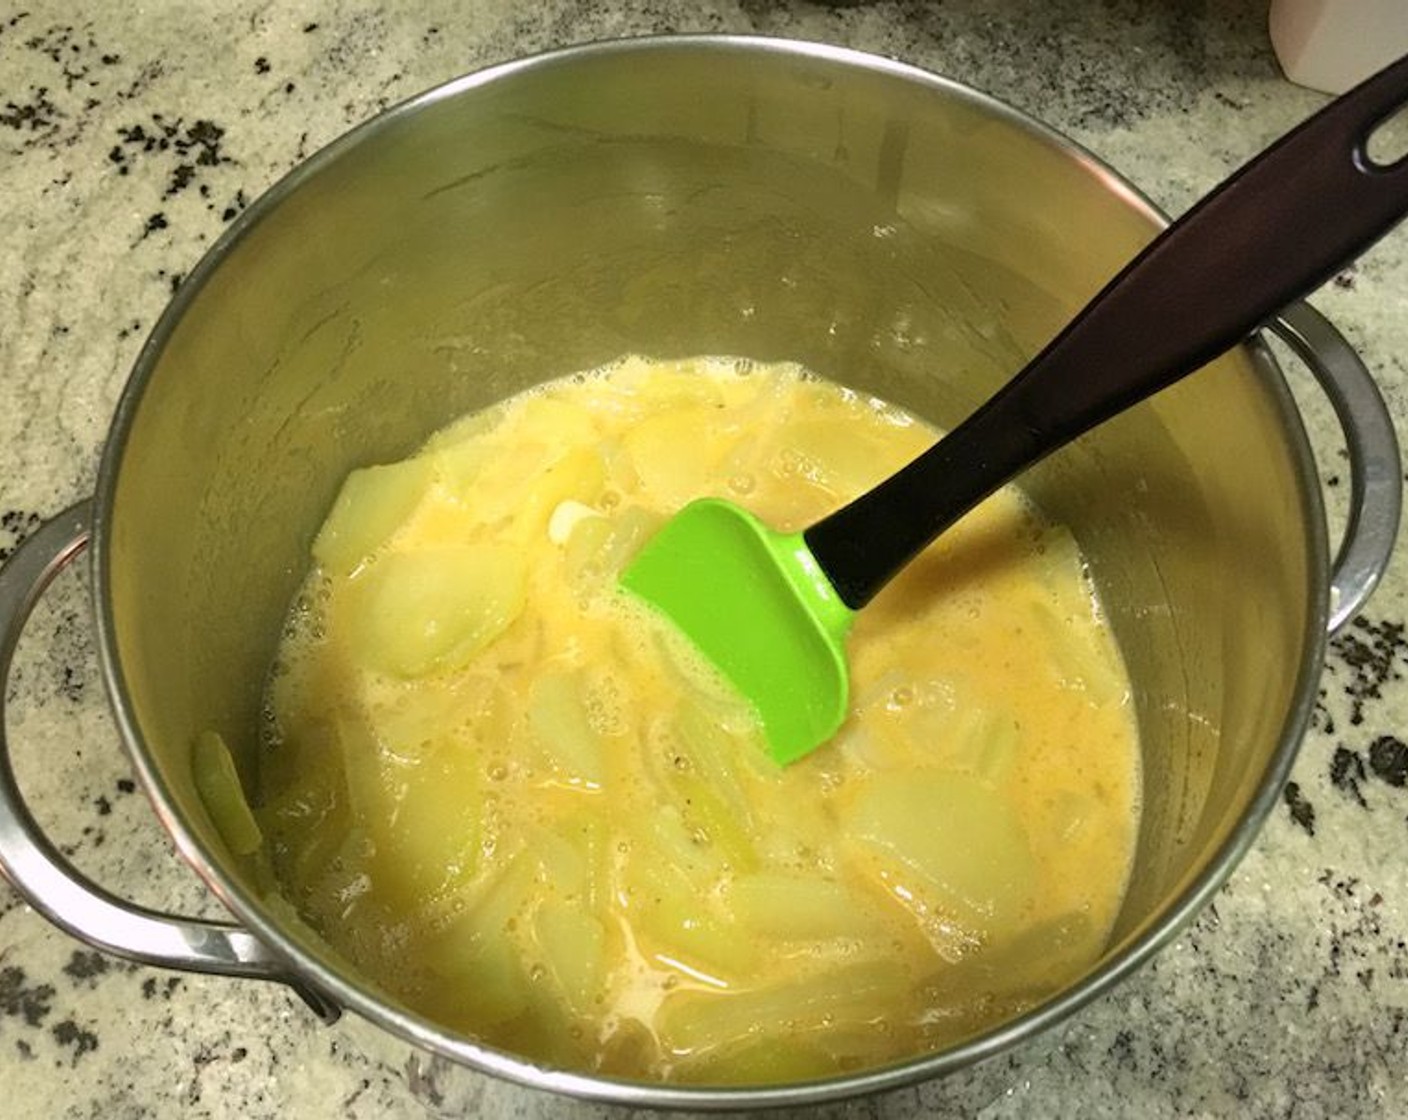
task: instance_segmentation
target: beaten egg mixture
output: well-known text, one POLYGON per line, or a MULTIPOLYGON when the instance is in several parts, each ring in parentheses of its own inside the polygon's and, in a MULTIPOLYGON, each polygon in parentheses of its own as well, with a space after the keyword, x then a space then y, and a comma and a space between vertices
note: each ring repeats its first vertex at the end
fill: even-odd
POLYGON ((308 925, 395 999, 448 1027, 541 1062, 615 1076, 713 1083, 776 1081, 844 1073, 942 1047, 1013 1015, 1071 980, 1099 956, 1121 900, 1138 826, 1139 755, 1127 677, 1069 532, 1048 523, 1012 488, 999 492, 942 537, 859 615, 849 639, 853 710, 834 741, 784 769, 768 759, 755 718, 667 626, 617 587, 617 574, 651 532, 688 500, 713 493, 742 504, 777 529, 803 528, 913 458, 938 436, 911 415, 786 366, 709 359, 666 363, 633 358, 534 390, 441 430, 410 460, 354 471, 313 545, 313 569, 291 615, 269 691, 268 723, 252 817, 208 797, 221 829, 239 831, 308 925))

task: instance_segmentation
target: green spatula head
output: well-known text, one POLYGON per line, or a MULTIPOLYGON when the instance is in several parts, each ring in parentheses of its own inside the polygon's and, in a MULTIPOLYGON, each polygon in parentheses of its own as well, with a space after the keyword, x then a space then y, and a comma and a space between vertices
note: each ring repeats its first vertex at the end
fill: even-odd
POLYGON ((728 502, 712 498, 695 501, 679 512, 646 544, 620 577, 623 586, 664 614, 757 710, 771 757, 783 765, 794 760, 830 739, 846 716, 849 683, 843 642, 854 613, 839 597, 799 533, 777 533, 748 512, 728 502))

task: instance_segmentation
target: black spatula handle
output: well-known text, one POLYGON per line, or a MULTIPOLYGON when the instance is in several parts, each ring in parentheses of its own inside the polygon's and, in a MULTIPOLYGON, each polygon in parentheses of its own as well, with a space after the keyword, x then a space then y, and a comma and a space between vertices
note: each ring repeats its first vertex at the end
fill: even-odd
POLYGON ((1106 286, 1053 341, 993 398, 929 450, 889 479, 805 531, 807 544, 847 604, 858 609, 931 540, 994 490, 1060 446, 1219 356, 1291 302, 1323 283, 1408 214, 1408 160, 1377 166, 1369 156, 1368 139, 1378 125, 1408 99, 1407 56, 1331 103, 1243 167, 1168 228, 1106 286))

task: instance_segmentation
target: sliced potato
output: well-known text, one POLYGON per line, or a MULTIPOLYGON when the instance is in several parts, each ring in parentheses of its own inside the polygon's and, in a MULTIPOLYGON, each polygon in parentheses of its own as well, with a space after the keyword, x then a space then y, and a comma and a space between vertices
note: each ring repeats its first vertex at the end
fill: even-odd
POLYGON ((1085 617, 1073 613, 1066 613, 1054 602, 1043 600, 1036 603, 1034 612, 1047 639, 1042 645, 1064 686, 1084 693, 1091 704, 1098 706, 1120 702, 1127 691, 1127 685, 1117 662, 1118 654, 1104 647, 1103 635, 1088 619, 1092 606, 1086 601, 1075 606, 1085 617))
POLYGON ((435 479, 446 495, 456 500, 475 492, 477 482, 493 456, 493 444, 481 440, 469 439, 464 441, 439 448, 425 456, 433 465, 435 479))
POLYGON ((538 909, 534 923, 537 946, 555 983, 571 1012, 579 1017, 593 1013, 603 991, 606 974, 606 930, 600 919, 580 903, 547 900, 538 909))
POLYGON ((353 935, 343 943, 347 951, 355 954, 357 945, 366 943, 368 930, 372 920, 367 915, 380 909, 367 906, 371 880, 367 872, 371 848, 364 832, 354 824, 345 831, 339 832, 329 846, 326 860, 309 869, 310 875, 300 894, 299 902, 306 910, 315 927, 327 935, 340 929, 353 935))
POLYGON ((724 385, 718 378, 690 369, 685 363, 651 362, 624 371, 624 382, 634 396, 649 403, 652 410, 681 407, 693 405, 716 409, 725 404, 724 385))
POLYGON ((477 870, 482 805, 478 768, 463 756, 463 748, 451 743, 436 749, 411 766, 397 766, 385 795, 385 810, 378 821, 372 870, 373 886, 378 898, 404 913, 416 913, 430 903, 442 892, 468 881, 477 870))
POLYGON ((876 924, 861 898, 842 884, 833 880, 772 872, 761 872, 737 877, 731 884, 727 896, 733 912, 744 927, 757 936, 785 941, 799 941, 838 938, 859 938, 876 933, 876 924))
POLYGON ((683 804, 683 820, 698 842, 708 847, 728 872, 747 872, 759 867, 758 838, 756 833, 699 773, 682 773, 676 787, 683 804))
POLYGON ((858 429, 853 416, 833 415, 787 425, 784 447, 797 456, 796 469, 810 480, 824 486, 839 498, 853 496, 872 486, 886 475, 887 469, 879 442, 858 429))
MULTIPOLYGON (((743 726, 747 734, 734 733, 713 711, 707 711, 690 698, 678 705, 674 722, 691 770, 716 792, 717 796, 742 825, 750 828, 754 826, 754 814, 744 787, 744 774, 755 777, 761 744, 756 738, 756 720, 747 714, 741 719, 732 711, 723 714, 743 726)), ((776 767, 764 771, 770 776, 776 775, 776 767)))
POLYGON ((955 766, 961 767, 990 784, 996 785, 1008 778, 1016 767, 1021 747, 1021 735, 1016 719, 1011 713, 991 710, 968 703, 949 715, 945 726, 935 728, 935 732, 946 745, 949 758, 955 766))
POLYGON ((592 818, 584 817, 581 821, 563 822, 552 828, 536 828, 531 830, 531 856, 536 862, 547 893, 557 900, 579 903, 590 901, 597 893, 595 879, 599 870, 592 864, 592 856, 600 856, 597 846, 599 839, 592 826, 592 818))
POLYGON ((631 844, 635 854, 625 885, 626 912, 643 951, 668 968, 681 968, 724 984, 736 980, 757 965, 762 949, 741 927, 717 915, 709 897, 683 868, 667 859, 642 851, 639 840, 631 844))
POLYGON ((671 513, 690 501, 711 493, 710 481, 732 444, 735 435, 720 423, 720 410, 711 407, 689 406, 651 416, 628 430, 622 441, 640 483, 643 497, 663 512, 671 513))
POLYGON ((608 847, 611 833, 604 818, 589 810, 570 813, 534 834, 534 843, 542 873, 549 886, 549 893, 558 899, 577 902, 594 911, 608 904, 611 889, 612 863, 608 847))
POLYGON ((739 748, 722 729, 694 726, 692 705, 683 705, 676 718, 664 726, 646 751, 650 777, 662 805, 648 827, 657 832, 669 826, 688 836, 694 863, 707 862, 711 877, 728 870, 750 870, 758 865, 753 811, 726 754, 739 748), (715 735, 729 741, 720 744, 715 735))
POLYGON ((561 452, 540 440, 526 439, 505 445, 472 441, 437 451, 434 456, 442 495, 465 529, 477 529, 487 526, 500 533, 506 529, 534 482, 561 452))
POLYGON ((696 773, 682 775, 677 787, 684 798, 684 820, 701 842, 715 850, 728 871, 742 872, 754 869, 760 864, 755 835, 746 823, 702 776, 696 773))
POLYGON ((373 466, 353 471, 346 479, 327 518, 312 545, 312 558, 328 574, 338 576, 348 575, 373 556, 411 515, 423 498, 432 481, 432 468, 429 460, 417 458, 383 466, 373 466))
POLYGON ((980 935, 1001 936, 1018 926, 1030 905, 1036 885, 1036 864, 1021 822, 1009 799, 974 776, 960 772, 931 771, 917 774, 877 775, 868 781, 847 812, 844 824, 849 842, 867 856, 894 893, 957 918, 980 935))
MULTIPOLYGON (((325 723, 316 725, 307 735, 318 745, 302 748, 323 760, 320 764, 295 769, 290 764, 280 768, 284 776, 277 784, 264 787, 275 791, 256 812, 256 818, 268 842, 274 867, 285 883, 295 891, 305 891, 317 880, 334 857, 351 824, 346 789, 332 727, 325 723)), ((290 741, 275 748, 274 755, 292 754, 295 748, 290 741)))
POLYGON ((614 582, 621 570, 662 522, 661 516, 642 507, 633 505, 625 507, 611 518, 611 531, 596 560, 595 567, 603 580, 614 582))
POLYGON ((506 935, 499 933, 468 939, 454 946, 443 941, 432 950, 427 959, 430 969, 446 983, 431 999, 450 1005, 444 1017, 452 1023, 463 1023, 480 1030, 510 1021, 523 1014, 530 1002, 529 982, 518 949, 506 935))
POLYGON ((658 1031, 667 1048, 678 1054, 698 1054, 733 1042, 763 1035, 796 1036, 800 1033, 891 1021, 902 1015, 909 1002, 912 980, 904 966, 893 960, 875 959, 839 967, 824 969, 790 983, 775 984, 735 992, 683 991, 665 998, 657 1018, 658 1031))
POLYGON ((425 756, 447 740, 467 733, 477 720, 484 719, 492 705, 495 684, 486 674, 448 681, 434 679, 409 682, 397 678, 371 677, 362 681, 361 694, 357 697, 359 710, 382 749, 394 761, 409 765, 425 756))
POLYGON ((501 1023, 522 1013, 529 1004, 529 984, 514 930, 529 917, 538 886, 538 867, 532 856, 522 852, 503 867, 482 889, 465 893, 462 912, 423 946, 424 962, 433 974, 446 980, 445 998, 467 1005, 453 1019, 480 1027, 501 1023))
POLYGON ((445 546, 383 555, 348 585, 341 606, 347 626, 348 643, 352 656, 365 667, 397 677, 414 678, 462 665, 501 634, 517 618, 523 607, 526 572, 521 554, 507 546, 486 544, 471 546, 445 546))
POLYGON ((604 779, 605 771, 601 738, 593 727, 583 700, 583 685, 579 673, 559 669, 546 671, 536 679, 530 689, 528 701, 529 724, 546 762, 558 780, 569 785, 589 789, 599 789, 604 779))
POLYGON ((555 459, 532 484, 515 514, 515 527, 521 537, 534 541, 541 535, 547 535, 549 522, 554 512, 566 502, 575 502, 590 507, 600 496, 606 473, 601 456, 594 447, 572 449, 555 459))
POLYGON ((366 828, 387 814, 387 784, 378 743, 369 726, 355 715, 339 711, 330 722, 329 742, 336 750, 345 784, 346 799, 355 825, 366 828))
POLYGON ((599 560, 612 532, 612 522, 604 515, 594 514, 574 518, 562 541, 562 558, 566 578, 579 595, 590 594, 603 586, 603 572, 599 560))
POLYGON ((591 411, 582 403, 551 392, 526 397, 521 402, 517 418, 522 438, 539 439, 553 446, 588 448, 598 441, 597 428, 591 411))
POLYGON ((701 897, 714 888, 727 869, 726 853, 685 816, 685 809, 673 803, 664 803, 635 826, 634 834, 637 840, 632 846, 638 861, 648 868, 651 861, 663 862, 686 877, 701 897))
POLYGON ((421 450, 421 454, 432 454, 468 443, 478 443, 487 434, 506 421, 512 410, 512 402, 504 401, 464 416, 433 434, 421 450))
POLYGON ((197 735, 193 748, 192 771, 197 791, 223 841, 233 854, 238 856, 249 855, 258 849, 263 841, 261 831, 245 797, 237 769, 226 743, 217 732, 206 730, 197 735))

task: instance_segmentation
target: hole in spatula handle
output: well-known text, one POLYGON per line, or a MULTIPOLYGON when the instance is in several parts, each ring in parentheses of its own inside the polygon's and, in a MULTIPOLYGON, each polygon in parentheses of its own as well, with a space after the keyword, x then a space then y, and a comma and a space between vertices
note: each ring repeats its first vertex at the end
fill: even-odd
POLYGON ((1370 131, 1363 144, 1363 155, 1368 165, 1375 170, 1387 170, 1395 168, 1408 161, 1408 101, 1386 114, 1370 131))

